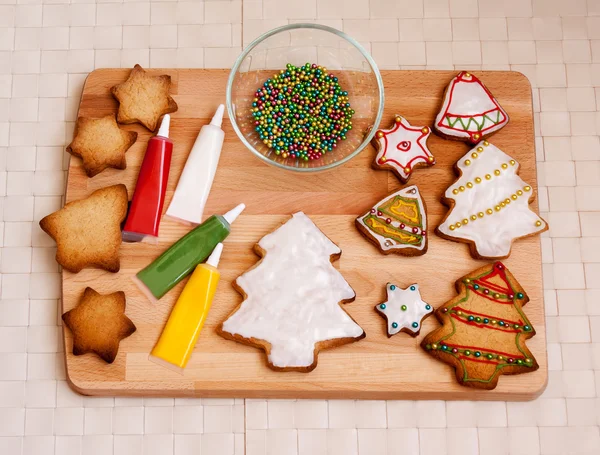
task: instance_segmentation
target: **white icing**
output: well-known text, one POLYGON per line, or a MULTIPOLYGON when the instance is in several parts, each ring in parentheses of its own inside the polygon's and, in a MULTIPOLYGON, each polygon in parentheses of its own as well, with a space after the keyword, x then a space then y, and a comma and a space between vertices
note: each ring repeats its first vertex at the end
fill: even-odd
POLYGON ((375 137, 379 144, 378 152, 375 159, 375 164, 379 166, 385 165, 393 167, 398 174, 401 180, 405 182, 409 179, 415 165, 422 163, 433 165, 435 162, 434 158, 427 146, 426 142, 431 132, 430 128, 423 126, 411 126, 409 122, 403 117, 397 116, 393 126, 389 129, 382 129, 378 131, 375 137), (379 133, 383 133, 383 137, 378 137, 379 133), (410 172, 405 172, 407 167, 410 172))
MULTIPOLYGON (((389 200, 398 195, 407 198, 416 199, 421 215, 421 222, 420 231, 427 231, 427 218, 425 208, 417 186, 413 185, 401 189, 378 202, 369 213, 368 212, 357 218, 357 222, 365 228, 371 237, 377 240, 382 250, 386 251, 407 249, 414 249, 421 251, 426 247, 427 243, 426 237, 422 243, 417 246, 409 244, 402 244, 393 239, 383 236, 373 231, 364 223, 364 218, 375 209, 375 214, 384 223, 387 217, 385 214, 377 215, 377 207, 381 206, 389 200)), ((393 220, 388 224, 400 229, 400 222, 393 220)), ((412 226, 405 226, 404 231, 412 234, 412 226)))
POLYGON ((272 348, 268 357, 271 364, 278 367, 304 367, 313 365, 315 345, 322 341, 344 338, 357 338, 363 335, 363 331, 339 305, 342 300, 352 299, 355 295, 354 291, 331 263, 330 255, 342 253, 340 249, 320 231, 310 218, 299 211, 288 221, 276 230, 262 238, 258 244, 266 253, 259 265, 238 277, 236 283, 247 295, 240 308, 223 323, 223 331, 246 338, 255 338, 269 342, 272 348))
POLYGON ((529 201, 534 190, 517 175, 518 163, 494 145, 481 142, 458 161, 457 165, 462 174, 458 181, 446 190, 445 197, 455 201, 454 207, 438 229, 442 234, 474 242, 478 255, 489 259, 507 257, 510 252, 512 241, 518 238, 543 231, 547 223, 529 208, 529 201), (507 199, 511 201, 498 211, 493 209, 507 199), (477 215, 481 212, 485 213, 483 217, 471 221, 471 215, 477 215), (461 227, 450 230, 449 225, 456 225, 457 221, 461 223, 461 227), (487 209, 492 209, 494 214, 487 215, 487 209), (481 183, 476 183, 476 177, 481 178, 481 183), (464 219, 468 219, 468 224, 462 225, 464 219), (470 166, 465 164, 466 159, 470 161, 470 166), (494 171, 500 171, 500 176, 496 175, 494 171), (512 199, 513 195, 517 195, 516 201, 512 199), (485 175, 490 175, 490 180, 486 179, 485 175), (471 156, 475 151, 477 158, 471 156), (460 186, 464 187, 464 191, 460 191, 460 186), (506 170, 501 166, 506 163, 506 170), (468 188, 468 181, 473 185, 468 188), (455 195, 452 190, 459 190, 455 195), (480 146, 483 151, 478 153, 480 146), (518 192, 523 192, 519 197, 518 192))
POLYGON ((421 297, 418 285, 414 284, 404 290, 392 284, 388 283, 386 287, 387 293, 387 300, 375 307, 378 312, 386 317, 388 335, 393 335, 399 332, 403 329, 407 329, 413 336, 417 334, 421 327, 421 322, 424 317, 434 311, 432 306, 423 301, 421 297), (405 306, 405 311, 401 308, 405 306), (416 323, 416 327, 412 325, 416 323))
POLYGON ((508 115, 479 79, 469 73, 461 72, 451 81, 445 94, 443 103, 434 123, 435 128, 443 134, 476 142, 482 138, 500 129, 508 123, 508 115), (481 134, 476 139, 472 136, 476 133, 481 134))

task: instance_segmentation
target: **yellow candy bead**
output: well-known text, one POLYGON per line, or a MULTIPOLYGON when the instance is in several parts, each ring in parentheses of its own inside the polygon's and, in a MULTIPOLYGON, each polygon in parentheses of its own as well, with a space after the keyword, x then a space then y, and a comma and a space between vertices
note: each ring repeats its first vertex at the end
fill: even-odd
POLYGON ((457 315, 459 315, 459 316, 463 314, 462 311, 458 310, 460 311, 457 311, 457 315))
POLYGON ((513 200, 517 200, 518 196, 516 194, 512 194, 514 195, 511 195, 511 197, 513 200))
POLYGON ((479 133, 475 133, 473 136, 474 139, 477 140, 481 137, 479 133))
POLYGON ((407 174, 411 172, 411 169, 409 167, 405 167, 404 170, 405 173, 407 174))
POLYGON ((463 192, 465 191, 465 187, 461 185, 459 188, 460 191, 463 192))
POLYGON ((515 160, 510 160, 509 164, 513 166, 517 163, 516 162, 515 160))
POLYGON ((463 225, 467 225, 468 223, 468 219, 464 218, 466 219, 463 219, 462 223, 463 225))
POLYGON ((483 212, 479 212, 478 215, 479 218, 483 218, 484 217, 484 213, 483 212))
POLYGON ((402 117, 398 116, 395 117, 395 122, 398 123, 400 123, 402 121, 402 117))
POLYGON ((385 134, 381 131, 378 131, 376 134, 376 135, 378 138, 382 138, 384 135, 385 134))
POLYGON ((470 278, 466 278, 465 281, 465 283, 469 284, 470 282, 471 284, 471 279, 470 278))
POLYGON ((482 152, 484 151, 483 147, 479 146, 478 148, 477 146, 477 150, 478 152, 482 152))
POLYGON ((464 163, 467 167, 468 166, 471 164, 471 161, 467 159, 467 161, 466 159, 464 163))
POLYGON ((493 210, 491 209, 487 209, 486 212, 489 216, 490 215, 493 213, 493 210))
POLYGON ((518 190, 517 193, 518 196, 522 196, 523 195, 523 191, 522 190, 518 190))
POLYGON ((487 141, 485 141, 483 142, 484 146, 489 146, 489 142, 487 141))
POLYGON ((504 163, 501 165, 502 169, 507 169, 508 167, 509 166, 505 163, 504 163))
POLYGON ((540 227, 542 224, 542 222, 538 220, 538 221, 535 222, 535 226, 540 227))
POLYGON ((476 177, 475 180, 476 183, 481 183, 482 179, 480 177, 476 177))
POLYGON ((510 198, 508 198, 504 200, 505 204, 510 204, 511 201, 510 198))
POLYGON ((434 343, 431 345, 432 349, 437 349, 438 345, 434 343))
POLYGON ((500 170, 495 170, 494 173, 497 177, 498 176, 501 174, 500 170))
POLYGON ((380 157, 380 162, 384 163, 388 160, 387 159, 386 157, 382 157, 381 159, 380 157))
POLYGON ((501 210, 501 206, 500 205, 496 205, 494 208, 495 212, 496 210, 497 212, 501 210))
POLYGON ((434 162, 434 158, 433 156, 429 156, 428 159, 429 162, 434 162))
POLYGON ((460 228, 462 226, 461 222, 456 222, 455 225, 456 228, 460 228))
POLYGON ((452 232, 453 231, 455 230, 455 226, 454 225, 450 225, 449 228, 452 232))
POLYGON ((531 187, 529 186, 525 186, 524 188, 524 192, 525 191, 527 192, 531 190, 531 187))
POLYGON ((486 174, 485 177, 488 181, 489 180, 491 179, 491 175, 490 174, 486 174))
POLYGON ((458 189, 453 189, 452 192, 455 196, 456 195, 459 193, 458 189))
POLYGON ((477 159, 478 158, 478 154, 475 152, 474 151, 471 155, 471 156, 473 159, 477 159))
POLYGON ((422 127, 422 133, 427 134, 429 132, 429 128, 428 127, 424 127, 423 129, 422 127))
POLYGON ((466 185, 468 188, 472 188, 473 187, 473 183, 471 182, 467 182, 466 185))
POLYGON ((477 216, 475 215, 471 215, 471 217, 470 217, 472 221, 473 221, 477 220, 477 216))

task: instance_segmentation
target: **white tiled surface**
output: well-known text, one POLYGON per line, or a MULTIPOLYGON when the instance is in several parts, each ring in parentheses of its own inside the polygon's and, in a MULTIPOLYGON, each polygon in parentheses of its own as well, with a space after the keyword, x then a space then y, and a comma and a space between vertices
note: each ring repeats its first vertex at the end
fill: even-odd
POLYGON ((172 455, 246 455, 513 454, 600 454, 600 85, 600 0, 254 0, 234 1, 0 0, 0 247, 0 455, 148 454, 172 455), (67 158, 63 150, 70 138, 85 74, 97 67, 117 66, 188 67, 229 67, 244 45, 266 30, 288 22, 317 21, 344 30, 361 41, 383 68, 512 69, 526 73, 534 86, 540 205, 552 228, 542 238, 550 372, 548 389, 539 400, 527 403, 364 401, 290 401, 112 398, 84 398, 71 392, 65 381, 58 326, 59 277, 53 242, 40 230, 36 221, 61 206, 67 158))

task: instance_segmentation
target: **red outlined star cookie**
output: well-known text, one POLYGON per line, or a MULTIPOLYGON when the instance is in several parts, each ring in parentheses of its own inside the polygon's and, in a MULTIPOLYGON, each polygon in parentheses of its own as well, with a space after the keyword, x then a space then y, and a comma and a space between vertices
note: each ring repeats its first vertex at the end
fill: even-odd
POLYGON ((413 126, 404 118, 397 115, 391 128, 386 130, 382 129, 377 131, 372 141, 378 152, 371 167, 378 170, 391 170, 403 183, 407 183, 414 169, 423 166, 432 166, 436 162, 426 143, 432 129, 426 126, 413 126))

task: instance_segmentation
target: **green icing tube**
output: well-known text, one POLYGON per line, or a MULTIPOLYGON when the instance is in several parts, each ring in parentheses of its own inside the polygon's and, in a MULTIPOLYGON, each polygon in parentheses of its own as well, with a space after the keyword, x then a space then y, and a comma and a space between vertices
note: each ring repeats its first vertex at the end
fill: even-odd
POLYGON ((245 204, 240 204, 224 215, 213 215, 183 237, 174 244, 155 260, 145 268, 138 272, 134 280, 138 286, 152 302, 159 299, 191 272, 195 267, 209 256, 218 243, 222 242, 230 234, 231 224, 244 209, 245 204))

